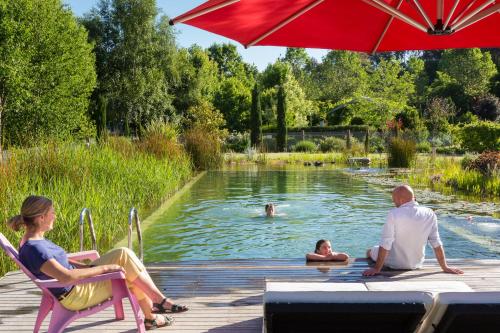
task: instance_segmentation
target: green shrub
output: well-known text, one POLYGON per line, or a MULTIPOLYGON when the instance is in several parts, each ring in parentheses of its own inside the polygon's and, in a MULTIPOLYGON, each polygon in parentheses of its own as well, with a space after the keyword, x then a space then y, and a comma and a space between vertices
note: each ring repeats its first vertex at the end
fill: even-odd
POLYGON ((408 168, 414 163, 416 155, 416 146, 415 142, 411 140, 407 140, 399 138, 392 138, 388 146, 388 163, 389 167, 401 167, 408 168))
POLYGON ((346 148, 346 143, 344 139, 335 137, 328 137, 326 138, 320 142, 319 147, 320 150, 325 153, 327 152, 338 151, 342 151, 346 148))
MULTIPOLYGON (((369 129, 369 125, 336 125, 332 126, 321 126, 299 127, 289 127, 288 132, 319 132, 345 131, 350 130, 353 132, 364 132, 369 129)), ((277 131, 276 126, 268 125, 264 125, 262 128, 263 133, 274 133, 277 131)))
POLYGON ((140 140, 136 145, 139 151, 155 156, 158 159, 162 159, 167 158, 172 160, 183 159, 187 159, 186 151, 182 145, 177 142, 177 130, 171 125, 162 121, 152 122, 145 130, 144 134, 140 140))
POLYGON ((226 151, 230 151, 242 153, 249 147, 250 147, 250 137, 248 133, 242 133, 234 132, 230 134, 229 134, 225 141, 224 146, 224 147, 226 151))
POLYGON ((422 153, 430 153, 432 149, 431 145, 428 141, 424 141, 417 144, 416 147, 417 152, 422 153))
POLYGON ((500 123, 499 123, 485 121, 481 122, 468 124, 463 127, 460 132, 460 138, 462 142, 462 147, 469 152, 481 152, 489 150, 497 151, 500 150, 500 123))
POLYGON ((317 151, 317 147, 315 143, 311 141, 303 140, 304 141, 300 141, 293 147, 293 151, 298 152, 313 152, 317 151))
POLYGON ((184 135, 186 149, 190 155, 196 169, 201 170, 206 170, 219 168, 223 162, 223 157, 220 137, 215 133, 207 131, 203 128, 199 126, 196 126, 187 130, 184 135))
POLYGON ((473 155, 467 154, 462 158, 463 159, 459 162, 461 163, 461 168, 464 170, 469 170, 472 163, 475 158, 473 155))

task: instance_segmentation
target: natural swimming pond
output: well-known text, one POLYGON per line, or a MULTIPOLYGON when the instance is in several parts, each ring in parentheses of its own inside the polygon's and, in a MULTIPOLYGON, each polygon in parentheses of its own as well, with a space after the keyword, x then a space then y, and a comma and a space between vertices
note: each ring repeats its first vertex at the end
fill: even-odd
MULTIPOLYGON (((350 170, 327 167, 290 167, 263 168, 251 166, 243 168, 208 172, 144 230, 145 261, 149 262, 206 259, 269 258, 297 258, 314 249, 315 242, 322 238, 331 240, 333 248, 338 251, 344 251, 355 257, 363 257, 367 248, 378 243, 387 212, 393 206, 389 187, 371 184, 361 179, 349 176, 350 170), (264 205, 269 202, 276 203, 278 216, 271 218, 264 217, 264 205)), ((417 192, 417 200, 434 209, 438 215, 440 232, 448 258, 500 258, 500 220, 487 215, 476 214, 471 217, 470 213, 458 210, 450 202, 427 202, 419 200, 417 192)), ((432 251, 428 246, 427 257, 433 257, 432 251)))

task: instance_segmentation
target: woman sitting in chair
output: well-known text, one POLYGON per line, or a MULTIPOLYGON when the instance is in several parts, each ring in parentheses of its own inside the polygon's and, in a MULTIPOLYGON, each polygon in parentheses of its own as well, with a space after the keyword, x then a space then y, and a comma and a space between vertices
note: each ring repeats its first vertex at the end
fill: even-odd
MULTIPOLYGON (((51 200, 40 196, 30 196, 24 200, 21 209, 21 214, 13 217, 8 222, 9 226, 16 231, 20 230, 24 225, 25 231, 20 243, 19 256, 22 263, 39 279, 56 279, 62 283, 71 283, 81 279, 92 277, 109 272, 122 271, 125 276, 128 287, 137 299, 145 317, 145 328, 149 330, 173 324, 173 318, 162 314, 169 312, 181 312, 189 310, 186 306, 174 304, 157 288, 141 262, 133 252, 127 248, 113 249, 88 265, 69 259, 66 252, 59 246, 44 238, 45 233, 53 228, 54 221, 56 217, 55 211, 51 200)), ((69 310, 75 311, 91 307, 104 301, 112 296, 111 281, 97 282, 80 284, 62 288, 51 288, 50 290, 59 300, 62 305, 69 310)))

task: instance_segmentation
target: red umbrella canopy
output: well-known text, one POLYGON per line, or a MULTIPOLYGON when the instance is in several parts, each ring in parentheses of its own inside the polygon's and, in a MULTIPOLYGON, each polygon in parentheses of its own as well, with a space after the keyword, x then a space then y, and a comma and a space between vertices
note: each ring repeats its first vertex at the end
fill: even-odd
POLYGON ((171 24, 184 23, 236 40, 246 47, 258 45, 352 50, 372 53, 390 51, 481 47, 500 47, 500 1, 490 0, 211 0, 171 20, 171 24))

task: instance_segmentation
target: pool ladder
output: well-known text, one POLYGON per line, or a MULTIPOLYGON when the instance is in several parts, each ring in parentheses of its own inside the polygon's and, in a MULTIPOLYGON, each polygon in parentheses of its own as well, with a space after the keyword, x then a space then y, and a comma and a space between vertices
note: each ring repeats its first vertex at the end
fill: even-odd
POLYGON ((83 208, 80 214, 79 222, 80 242, 80 252, 84 251, 83 250, 84 244, 84 227, 85 217, 87 217, 87 220, 89 228, 91 235, 92 246, 92 250, 97 250, 96 238, 94 226, 91 213, 89 209, 87 208, 83 208))
POLYGON ((132 240, 133 226, 133 220, 135 220, 135 223, 138 240, 139 250, 139 258, 142 263, 144 254, 143 245, 143 241, 141 227, 141 223, 139 217, 138 212, 136 208, 132 207, 129 213, 128 226, 128 248, 133 250, 132 240))
MULTIPOLYGON (((141 224, 138 213, 137 209, 134 207, 132 207, 129 213, 128 224, 128 248, 133 250, 132 238, 133 228, 133 222, 135 219, 136 232, 137 232, 139 247, 139 258, 142 262, 144 257, 143 242, 141 224)), ((94 225, 90 209, 86 208, 83 208, 80 214, 79 222, 80 246, 80 251, 83 251, 84 245, 84 223, 86 218, 90 232, 91 236, 92 246, 92 250, 97 250, 97 245, 94 225)))

